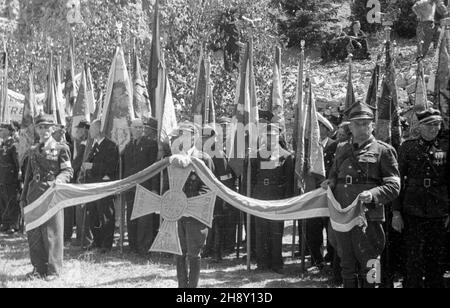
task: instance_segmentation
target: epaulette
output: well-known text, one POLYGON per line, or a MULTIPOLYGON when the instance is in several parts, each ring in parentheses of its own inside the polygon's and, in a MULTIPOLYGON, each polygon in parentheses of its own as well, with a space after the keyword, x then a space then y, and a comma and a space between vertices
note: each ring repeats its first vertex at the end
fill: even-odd
POLYGON ((377 143, 389 149, 394 149, 393 146, 385 142, 378 140, 376 140, 377 143))

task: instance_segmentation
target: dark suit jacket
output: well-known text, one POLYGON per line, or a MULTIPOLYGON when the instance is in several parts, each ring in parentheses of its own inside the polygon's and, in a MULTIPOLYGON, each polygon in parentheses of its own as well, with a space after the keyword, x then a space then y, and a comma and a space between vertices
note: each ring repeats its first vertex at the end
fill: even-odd
POLYGON ((87 183, 93 183, 109 181, 117 180, 119 177, 118 169, 119 163, 119 153, 118 146, 114 142, 107 138, 105 138, 97 149, 93 146, 88 158, 87 162, 93 163, 92 169, 87 172, 87 183))

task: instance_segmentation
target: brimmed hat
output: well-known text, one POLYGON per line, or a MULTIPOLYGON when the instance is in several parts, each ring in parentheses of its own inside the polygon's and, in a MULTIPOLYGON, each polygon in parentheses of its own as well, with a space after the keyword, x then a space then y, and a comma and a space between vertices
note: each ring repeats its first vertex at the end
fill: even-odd
POLYGON ((198 126, 191 122, 187 121, 184 122, 180 123, 178 127, 173 130, 173 131, 168 135, 173 137, 182 135, 185 131, 194 135, 198 135, 200 130, 199 130, 198 126))
POLYGON ((217 122, 217 123, 222 124, 230 124, 232 121, 232 119, 228 117, 224 117, 226 116, 219 118, 217 122))
POLYGON ((52 115, 44 114, 40 114, 36 119, 35 124, 37 125, 35 126, 44 125, 52 125, 52 126, 56 125, 54 119, 52 115))
POLYGON ((441 113, 439 110, 433 108, 429 108, 421 112, 416 113, 417 118, 420 124, 431 124, 437 122, 442 122, 443 120, 441 113))
POLYGON ((135 119, 131 121, 131 127, 144 127, 144 122, 140 119, 135 119))
POLYGON ((82 122, 81 120, 75 128, 86 129, 90 130, 88 129, 90 129, 90 125, 86 120, 82 120, 82 122))
POLYGON ((349 108, 345 113, 347 115, 348 121, 361 120, 374 120, 375 116, 374 115, 374 108, 366 104, 359 101, 358 101, 349 108))

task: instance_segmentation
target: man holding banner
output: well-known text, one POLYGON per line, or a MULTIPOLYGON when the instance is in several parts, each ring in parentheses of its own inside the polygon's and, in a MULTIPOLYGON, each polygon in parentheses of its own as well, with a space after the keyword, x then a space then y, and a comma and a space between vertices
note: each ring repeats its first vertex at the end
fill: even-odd
POLYGON ((391 146, 374 138, 372 134, 374 130, 374 113, 366 103, 356 102, 347 112, 353 138, 350 142, 341 144, 337 148, 335 161, 330 173, 328 182, 326 182, 331 188, 337 201, 346 209, 356 198, 364 209, 367 220, 367 225, 357 226, 348 232, 336 232, 338 254, 341 259, 342 275, 345 288, 357 288, 359 283, 360 287, 366 287, 378 281, 381 273, 376 273, 375 280, 367 279, 368 273, 372 266, 378 267, 380 256, 385 246, 385 236, 382 223, 385 219, 384 204, 395 200, 400 192, 400 178, 396 152, 391 146))
MULTIPOLYGON (((30 204, 35 201, 56 183, 68 183, 73 175, 70 153, 68 146, 64 143, 58 143, 53 139, 52 134, 55 129, 55 124, 53 116, 43 114, 36 119, 36 127, 40 138, 40 142, 32 147, 30 151, 28 163, 24 180, 24 186, 20 201, 22 207, 30 204)), ((63 255, 63 239, 64 219, 63 210, 59 212, 38 228, 32 230, 27 233, 30 250, 30 254, 31 262, 34 268, 33 272, 27 275, 28 278, 44 278, 48 281, 54 280, 61 274, 63 255)))

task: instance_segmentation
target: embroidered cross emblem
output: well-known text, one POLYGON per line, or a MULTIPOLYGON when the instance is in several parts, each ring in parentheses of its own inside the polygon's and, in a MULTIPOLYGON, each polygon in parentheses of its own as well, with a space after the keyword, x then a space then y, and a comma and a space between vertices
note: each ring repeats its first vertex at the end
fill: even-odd
POLYGON ((216 197, 216 193, 212 192, 188 199, 183 190, 186 181, 190 175, 194 170, 191 164, 186 168, 181 168, 171 165, 167 168, 169 180, 169 189, 162 197, 138 185, 136 191, 135 202, 131 219, 134 220, 140 217, 156 213, 161 215, 163 221, 158 234, 149 251, 170 253, 178 255, 182 255, 180 240, 178 234, 178 221, 183 217, 191 217, 201 222, 211 228, 212 226, 214 207, 216 197))

